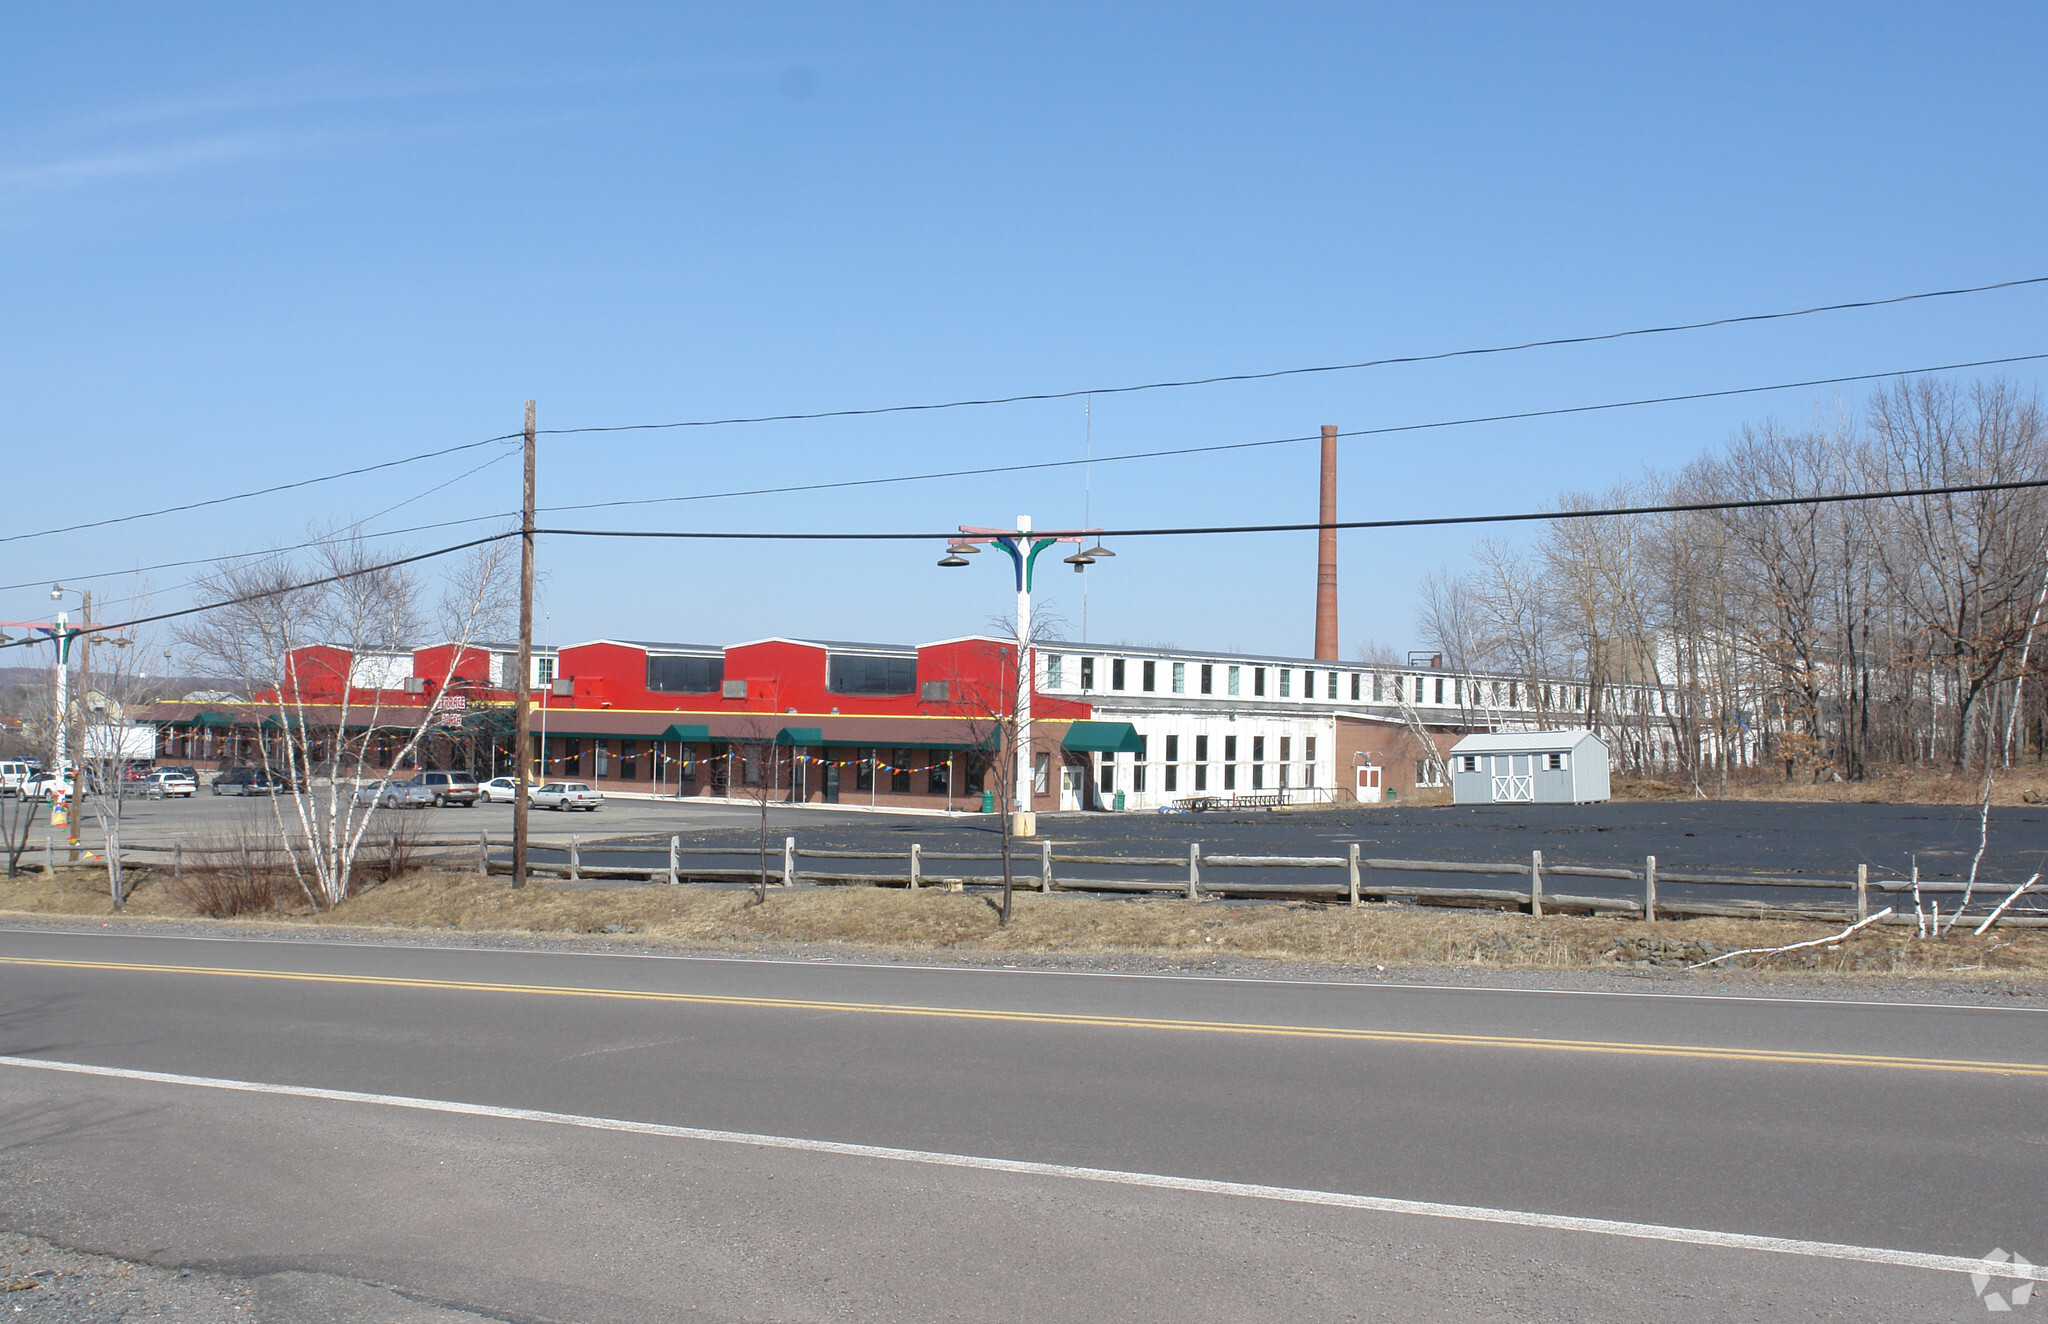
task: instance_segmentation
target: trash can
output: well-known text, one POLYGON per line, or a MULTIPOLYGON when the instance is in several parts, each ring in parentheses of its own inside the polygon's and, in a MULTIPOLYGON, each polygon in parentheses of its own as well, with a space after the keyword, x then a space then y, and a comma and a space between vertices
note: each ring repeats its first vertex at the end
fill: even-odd
POLYGON ((981 797, 981 805, 980 812, 986 814, 995 812, 995 793, 991 790, 984 790, 981 797))
POLYGON ((1384 795, 1385 801, 1392 802, 1398 800, 1398 793, 1396 788, 1389 787, 1385 789, 1384 795))
POLYGON ((1114 793, 1113 807, 1115 811, 1122 812, 1125 808, 1125 793, 1120 790, 1114 793))

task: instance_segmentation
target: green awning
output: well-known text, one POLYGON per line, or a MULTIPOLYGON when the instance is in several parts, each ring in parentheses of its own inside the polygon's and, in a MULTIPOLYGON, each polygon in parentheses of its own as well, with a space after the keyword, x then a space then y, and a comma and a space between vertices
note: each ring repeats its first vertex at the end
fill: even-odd
POLYGON ((304 729, 304 719, 297 715, 291 715, 281 720, 276 714, 265 718, 261 725, 261 729, 267 731, 274 731, 286 729, 297 731, 304 729))
POLYGON ((801 727, 784 728, 778 732, 775 742, 778 746, 813 747, 821 747, 825 744, 821 728, 801 727))
POLYGON ((1069 752, 1084 753, 1139 753, 1144 746, 1131 723, 1077 721, 1071 724, 1062 742, 1062 749, 1069 752))
POLYGON ((653 738, 659 742, 694 743, 704 743, 710 740, 709 726, 702 724, 671 724, 665 731, 653 738))
POLYGON ((197 714, 192 721, 193 725, 203 728, 231 728, 234 724, 232 719, 226 714, 216 711, 205 711, 197 714))

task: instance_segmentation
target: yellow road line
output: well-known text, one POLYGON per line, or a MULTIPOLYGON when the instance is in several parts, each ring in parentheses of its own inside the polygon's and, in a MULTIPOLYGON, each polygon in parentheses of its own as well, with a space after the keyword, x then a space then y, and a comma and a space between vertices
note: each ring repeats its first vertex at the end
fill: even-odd
POLYGON ((1472 1048, 1496 1048, 1763 1063, 1992 1074, 2048 1078, 2048 1063, 2010 1062, 1643 1043, 1108 1016, 1067 1013, 1027 1012, 615 989, 215 967, 0 957, 0 965, 122 973, 178 974, 438 991, 567 997, 789 1011, 812 1011, 1110 1029, 1156 1030, 1472 1048))

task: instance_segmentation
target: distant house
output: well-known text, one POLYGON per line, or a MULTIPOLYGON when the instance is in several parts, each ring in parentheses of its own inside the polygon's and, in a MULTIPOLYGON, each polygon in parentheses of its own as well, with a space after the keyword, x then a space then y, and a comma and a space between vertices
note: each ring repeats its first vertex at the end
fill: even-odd
POLYGON ((1455 804, 1526 803, 1584 803, 1610 800, 1610 753, 1602 740, 1588 729, 1560 730, 1468 735, 1452 746, 1448 760, 1455 804))

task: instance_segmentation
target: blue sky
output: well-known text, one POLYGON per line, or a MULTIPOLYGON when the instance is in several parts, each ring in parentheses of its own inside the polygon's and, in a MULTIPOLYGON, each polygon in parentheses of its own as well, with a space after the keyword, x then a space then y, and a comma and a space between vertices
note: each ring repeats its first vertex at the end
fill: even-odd
MULTIPOLYGON (((10 6, 0 19, 0 425, 11 491, 1 536, 291 480, 514 431, 531 396, 544 429, 859 407, 1339 362, 1826 303, 2045 274, 2039 6, 1384 7, 1060 6, 258 6, 10 6)), ((1216 444, 1848 374, 2046 351, 2043 289, 1513 356, 1095 399, 1096 453, 1216 444)), ((556 643, 604 635, 726 642, 775 633, 908 641, 982 630, 1009 602, 998 566, 938 571, 936 545, 720 545, 546 542, 546 628, 556 643)), ((1072 401, 874 419, 547 438, 540 468, 544 507, 1081 457, 1085 408, 1072 401)), ((1686 461, 1750 421, 1805 421, 1834 391, 1794 393, 1345 442, 1340 509, 1346 519, 1518 510, 1686 461)), ((373 532, 514 509, 517 463, 484 449, 251 503, 0 545, 0 582, 31 584, 300 540, 311 521, 373 517, 373 532)), ((1091 639, 1305 654, 1312 640, 1314 535, 1126 542, 1088 578, 1091 639)), ((1085 480, 1077 470, 576 513, 604 527, 862 531, 1081 520, 1085 480)), ((1108 527, 1313 519, 1314 445, 1094 467, 1090 513, 1108 527)), ((1410 646, 1421 574, 1464 557, 1471 533, 1344 534, 1342 637, 1410 646)), ((1043 586, 1078 634, 1081 578, 1059 570, 1043 586)), ((46 587, 0 590, 0 616, 44 615, 46 587)), ((154 608, 183 605, 181 572, 148 574, 154 608)), ((420 550, 462 537, 471 525, 392 538, 420 550)))

